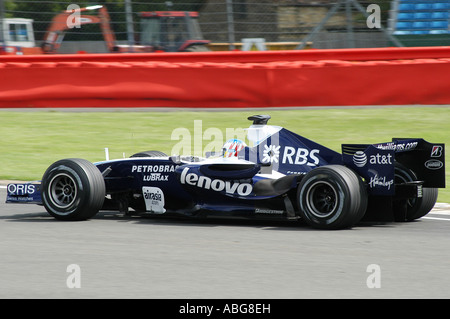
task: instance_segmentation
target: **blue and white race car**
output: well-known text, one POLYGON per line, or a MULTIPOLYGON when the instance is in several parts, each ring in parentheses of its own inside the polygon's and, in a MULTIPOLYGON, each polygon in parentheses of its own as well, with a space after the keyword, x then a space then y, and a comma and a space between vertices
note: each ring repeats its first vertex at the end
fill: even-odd
POLYGON ((256 115, 247 118, 253 122, 248 129, 248 139, 252 145, 248 146, 237 140, 227 143, 221 154, 207 157, 183 156, 169 156, 156 150, 138 153, 128 158, 109 160, 95 163, 75 158, 59 160, 48 168, 39 182, 13 183, 7 186, 7 203, 41 203, 50 215, 61 220, 83 220, 91 218, 100 210, 115 210, 128 214, 141 214, 159 216, 181 216, 197 218, 209 217, 304 221, 313 227, 324 229, 339 229, 351 227, 362 220, 409 221, 422 217, 432 209, 437 199, 438 189, 445 187, 445 161, 444 143, 431 143, 419 138, 396 138, 390 142, 375 144, 343 144, 341 154, 281 127, 266 124, 271 117, 267 115, 256 115))

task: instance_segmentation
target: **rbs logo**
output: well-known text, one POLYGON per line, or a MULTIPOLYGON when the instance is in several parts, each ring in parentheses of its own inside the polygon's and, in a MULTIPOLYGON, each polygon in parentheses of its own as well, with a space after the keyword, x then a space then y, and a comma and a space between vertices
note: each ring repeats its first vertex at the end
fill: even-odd
POLYGON ((282 162, 284 164, 288 163, 291 164, 302 165, 306 164, 309 166, 317 166, 319 163, 319 158, 316 156, 319 154, 319 150, 315 149, 309 150, 305 148, 297 148, 286 146, 283 153, 282 162))

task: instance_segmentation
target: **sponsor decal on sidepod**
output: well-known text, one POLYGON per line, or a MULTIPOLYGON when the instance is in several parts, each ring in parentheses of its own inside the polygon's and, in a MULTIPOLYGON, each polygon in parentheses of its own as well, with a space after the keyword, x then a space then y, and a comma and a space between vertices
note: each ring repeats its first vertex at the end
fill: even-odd
POLYGON ((180 180, 181 184, 186 184, 209 190, 210 189, 217 192, 224 191, 228 194, 237 194, 241 196, 247 196, 252 193, 253 188, 250 183, 241 183, 233 181, 225 181, 218 179, 212 179, 206 176, 200 176, 194 173, 189 173, 189 168, 187 167, 182 170, 180 180))

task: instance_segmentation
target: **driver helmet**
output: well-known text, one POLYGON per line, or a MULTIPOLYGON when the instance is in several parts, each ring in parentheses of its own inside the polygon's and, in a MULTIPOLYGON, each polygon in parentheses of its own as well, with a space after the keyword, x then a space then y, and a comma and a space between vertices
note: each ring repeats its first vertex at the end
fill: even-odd
POLYGON ((244 142, 238 139, 229 139, 224 145, 222 149, 223 149, 223 156, 224 158, 231 157, 237 157, 237 155, 246 145, 244 142))

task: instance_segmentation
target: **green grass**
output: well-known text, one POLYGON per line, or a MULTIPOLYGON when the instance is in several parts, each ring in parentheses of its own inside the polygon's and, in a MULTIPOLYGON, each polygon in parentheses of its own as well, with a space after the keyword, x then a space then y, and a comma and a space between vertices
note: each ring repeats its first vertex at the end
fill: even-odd
MULTIPOLYGON (((0 179, 23 180, 38 180, 50 164, 61 158, 74 157, 84 158, 94 162, 105 159, 104 147, 109 148, 110 158, 119 158, 131 155, 140 151, 159 150, 170 154, 172 149, 179 141, 170 139, 172 133, 176 128, 185 127, 194 136, 194 120, 202 120, 202 129, 200 134, 204 134, 208 128, 218 128, 225 137, 226 128, 246 128, 251 123, 245 118, 254 114, 270 114, 272 118, 269 123, 282 126, 337 151, 343 143, 374 143, 390 141, 392 137, 420 137, 432 142, 450 144, 450 107, 389 107, 385 108, 335 108, 283 110, 240 110, 227 112, 211 111, 126 112, 120 110, 109 112, 11 111, 0 111, 0 179)), ((439 201, 450 203, 450 191, 446 189, 440 190, 439 201)), ((446 181, 450 186, 450 157, 447 156, 446 164, 447 168, 446 181)), ((203 147, 211 141, 204 141, 203 147)))

